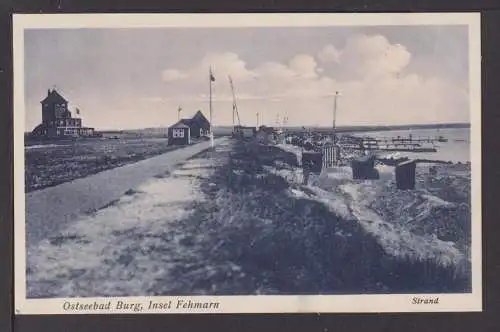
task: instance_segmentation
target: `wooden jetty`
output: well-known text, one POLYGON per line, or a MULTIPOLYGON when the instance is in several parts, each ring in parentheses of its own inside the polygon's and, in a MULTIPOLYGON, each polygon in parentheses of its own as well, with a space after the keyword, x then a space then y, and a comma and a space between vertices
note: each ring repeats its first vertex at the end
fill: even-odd
POLYGON ((416 138, 411 136, 405 137, 385 137, 379 138, 363 137, 357 149, 368 150, 373 150, 401 152, 437 152, 436 143, 443 141, 441 137, 434 138, 432 137, 420 137, 416 138), (424 146, 432 143, 433 147, 424 146))

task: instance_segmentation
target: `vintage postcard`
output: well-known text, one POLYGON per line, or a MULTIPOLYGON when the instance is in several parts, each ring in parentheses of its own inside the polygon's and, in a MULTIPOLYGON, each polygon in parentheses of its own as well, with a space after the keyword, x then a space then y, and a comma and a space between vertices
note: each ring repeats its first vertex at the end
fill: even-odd
POLYGON ((478 13, 380 14, 112 14, 14 15, 15 229, 15 310, 17 314, 206 313, 413 312, 482 311, 481 240, 481 156, 480 17, 478 13))

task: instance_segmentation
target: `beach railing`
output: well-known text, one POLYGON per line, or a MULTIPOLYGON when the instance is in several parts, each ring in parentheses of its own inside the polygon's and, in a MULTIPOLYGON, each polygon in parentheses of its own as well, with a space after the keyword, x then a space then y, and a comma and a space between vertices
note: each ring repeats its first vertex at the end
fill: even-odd
POLYGON ((339 148, 333 145, 327 145, 322 148, 322 158, 323 168, 331 168, 335 166, 339 158, 339 148))

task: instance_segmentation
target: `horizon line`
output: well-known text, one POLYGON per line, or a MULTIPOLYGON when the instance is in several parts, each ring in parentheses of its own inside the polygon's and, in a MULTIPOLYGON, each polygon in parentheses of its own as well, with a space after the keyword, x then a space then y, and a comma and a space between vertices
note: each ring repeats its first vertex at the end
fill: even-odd
MULTIPOLYGON (((341 125, 336 127, 336 129, 359 129, 382 128, 398 128, 402 129, 410 127, 427 127, 429 128, 441 126, 471 126, 470 120, 469 122, 457 122, 435 123, 421 123, 399 124, 392 124, 384 125, 380 124, 366 125, 341 125)), ((171 126, 159 126, 155 127, 126 128, 112 128, 94 129, 98 132, 128 131, 136 131, 156 129, 166 129, 171 126)), ((311 128, 324 129, 334 129, 330 126, 316 125, 302 125, 299 124, 295 125, 290 125, 279 127, 284 129, 289 128, 302 128, 302 127, 307 129, 311 128)), ((214 125, 213 128, 230 128, 234 125, 229 124, 227 125, 214 125)), ((259 126, 278 127, 272 124, 260 124, 259 126)), ((26 131, 25 129, 25 133, 29 133, 32 131, 26 131)), ((257 126, 253 125, 248 125, 250 127, 257 126)))

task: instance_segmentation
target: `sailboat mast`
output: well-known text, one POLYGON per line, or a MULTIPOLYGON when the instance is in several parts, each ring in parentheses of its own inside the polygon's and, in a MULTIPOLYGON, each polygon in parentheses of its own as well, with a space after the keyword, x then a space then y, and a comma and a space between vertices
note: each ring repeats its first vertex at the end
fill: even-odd
POLYGON ((337 104, 337 100, 339 93, 340 92, 336 91, 334 97, 334 103, 333 114, 332 133, 333 136, 332 139, 334 146, 336 142, 336 122, 337 104))
POLYGON ((233 100, 232 111, 232 119, 233 129, 234 131, 235 123, 235 119, 236 105, 236 101, 234 89, 233 82, 231 76, 228 76, 232 93, 233 100))
POLYGON ((213 111, 212 102, 212 84, 215 80, 215 79, 212 72, 212 68, 210 65, 209 72, 209 103, 210 123, 210 134, 211 146, 213 149, 214 145, 213 125, 212 122, 213 118, 212 115, 213 111))

